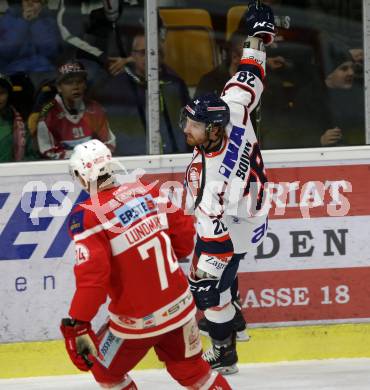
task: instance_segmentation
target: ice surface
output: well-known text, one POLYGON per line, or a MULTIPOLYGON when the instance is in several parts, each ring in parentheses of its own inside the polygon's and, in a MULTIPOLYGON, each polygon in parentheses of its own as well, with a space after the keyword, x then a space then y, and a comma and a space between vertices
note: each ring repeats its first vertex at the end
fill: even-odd
MULTIPOLYGON (((370 390, 370 359, 335 359, 329 360, 298 362, 291 362, 264 364, 255 364, 239 365, 240 371, 237 375, 228 376, 229 382, 234 390, 366 390, 370 390)), ((99 389, 91 375, 79 375, 48 377, 41 377, 14 379, 0 379, 0 389, 5 390, 86 390, 99 389)), ((176 390, 183 389, 163 370, 144 370, 142 371, 134 371, 130 374, 136 382, 140 390, 153 390, 155 385, 155 390, 176 390)))

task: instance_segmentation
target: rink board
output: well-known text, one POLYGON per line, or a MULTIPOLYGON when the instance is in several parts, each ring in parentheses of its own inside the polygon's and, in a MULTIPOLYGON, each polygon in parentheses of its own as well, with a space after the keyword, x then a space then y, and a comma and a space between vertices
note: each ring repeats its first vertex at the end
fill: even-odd
MULTIPOLYGON (((239 362, 248 363, 312 360, 334 358, 370 358, 370 351, 368 347, 370 340, 370 324, 345 324, 341 325, 330 325, 272 328, 254 328, 250 330, 251 340, 246 343, 237 343, 239 362)), ((13 343, 0 345, 0 378, 10 378, 40 376, 75 374, 80 373, 69 360, 62 341, 43 341, 45 342, 13 343)), ((163 368, 152 350, 135 369, 163 368)), ((209 339, 203 338, 203 344, 206 349, 209 345, 209 339)))
MULTIPOLYGON (((292 326, 352 323, 367 323, 370 318, 370 299, 368 278, 370 274, 370 259, 368 227, 370 220, 370 204, 367 200, 370 189, 370 148, 344 148, 339 150, 271 152, 264 152, 269 181, 273 184, 273 199, 268 234, 264 244, 240 263, 240 288, 244 312, 253 331, 258 332, 261 327, 286 327, 287 332, 293 331, 292 326)), ((0 343, 13 343, 59 339, 59 320, 67 314, 74 287, 72 270, 74 254, 66 229, 67 216, 73 204, 84 197, 81 189, 74 185, 68 176, 66 162, 0 164, 0 271, 3 276, 0 286, 1 305, 0 312, 0 343)), ((129 170, 140 167, 145 169, 145 179, 159 180, 159 184, 170 181, 176 186, 182 183, 184 169, 191 156, 185 155, 176 157, 118 159, 129 170)), ((257 361, 265 361, 266 349, 261 349, 257 361)), ((106 313, 103 307, 96 322, 101 322, 106 313)), ((11 345, 1 345, 0 352, 2 357, 5 346, 11 352, 11 345)), ((253 343, 248 344, 248 356, 253 343)), ((186 271, 189 263, 182 263, 186 271)), ((288 360, 278 354, 278 359, 288 360)), ((359 349, 357 356, 364 356, 359 349)), ((346 351, 342 342, 344 357, 346 351)))

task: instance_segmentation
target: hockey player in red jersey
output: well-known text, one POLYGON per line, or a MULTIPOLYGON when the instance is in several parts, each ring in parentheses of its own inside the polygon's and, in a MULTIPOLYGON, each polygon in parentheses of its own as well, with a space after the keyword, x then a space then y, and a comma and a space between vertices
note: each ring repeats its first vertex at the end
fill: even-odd
POLYGON ((211 94, 197 97, 184 107, 180 122, 186 137, 188 144, 195 147, 192 160, 187 169, 185 181, 189 201, 194 210, 197 221, 197 240, 189 280, 197 307, 204 312, 207 323, 208 332, 212 341, 212 348, 205 353, 203 357, 215 369, 224 374, 232 374, 238 371, 236 364, 238 360, 235 342, 234 318, 236 312, 232 301, 236 292, 237 272, 240 260, 253 248, 261 243, 266 234, 268 208, 264 202, 264 187, 267 179, 262 157, 250 118, 250 113, 257 107, 264 86, 266 56, 264 45, 272 42, 274 37, 274 18, 270 7, 252 2, 246 15, 247 37, 244 43, 243 53, 237 73, 226 83, 221 97, 211 94))
POLYGON ((50 159, 66 159, 70 157, 74 146, 92 139, 98 139, 103 142, 113 151, 115 147, 115 137, 110 128, 106 115, 102 106, 98 102, 85 98, 87 73, 84 67, 80 62, 72 60, 58 67, 56 83, 58 92, 53 100, 42 107, 37 127, 37 138, 39 151, 43 157, 50 159))
POLYGON ((114 181, 111 164, 111 151, 99 140, 92 140, 75 147, 70 160, 70 171, 90 194, 90 198, 73 209, 70 218, 69 229, 75 243, 76 263, 74 269, 76 281, 76 289, 69 311, 71 318, 62 319, 61 328, 67 351, 73 363, 82 371, 91 370, 100 387, 121 390, 136 390, 136 386, 128 374, 152 347, 171 375, 178 383, 189 389, 227 390, 231 388, 220 374, 211 370, 209 364, 202 359, 202 349, 197 325, 195 319, 195 306, 187 280, 176 259, 189 255, 193 249, 194 230, 193 219, 178 209, 172 213, 166 213, 169 201, 159 197, 158 191, 145 186, 139 181, 128 181, 119 186, 114 181), (108 321, 96 335, 90 323, 108 296, 110 300, 108 321))

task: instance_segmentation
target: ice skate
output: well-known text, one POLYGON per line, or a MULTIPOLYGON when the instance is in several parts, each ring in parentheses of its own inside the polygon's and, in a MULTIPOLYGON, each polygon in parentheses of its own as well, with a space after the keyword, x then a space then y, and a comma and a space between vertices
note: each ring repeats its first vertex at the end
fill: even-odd
POLYGON ((238 372, 238 368, 236 364, 238 360, 237 352, 236 350, 235 335, 234 335, 222 341, 212 340, 212 347, 203 354, 203 359, 207 361, 211 365, 212 369, 216 370, 223 375, 227 375, 234 374, 238 372))

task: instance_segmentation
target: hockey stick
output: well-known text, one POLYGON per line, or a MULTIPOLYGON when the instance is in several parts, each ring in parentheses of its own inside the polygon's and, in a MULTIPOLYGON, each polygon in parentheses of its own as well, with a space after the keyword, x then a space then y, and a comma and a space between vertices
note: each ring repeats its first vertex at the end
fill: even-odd
MULTIPOLYGON (((262 101, 262 96, 261 96, 258 104, 255 109, 255 114, 256 132, 256 136, 259 146, 261 143, 261 131, 262 111, 262 106, 261 99, 262 101)), ((258 9, 261 5, 261 0, 256 0, 256 9, 258 9)))

